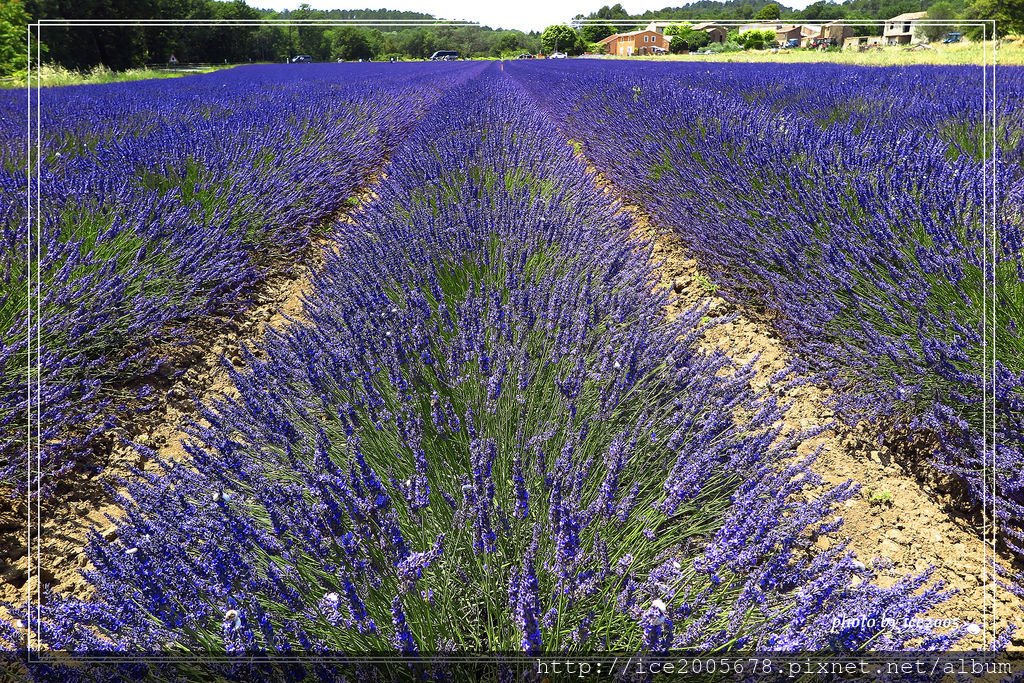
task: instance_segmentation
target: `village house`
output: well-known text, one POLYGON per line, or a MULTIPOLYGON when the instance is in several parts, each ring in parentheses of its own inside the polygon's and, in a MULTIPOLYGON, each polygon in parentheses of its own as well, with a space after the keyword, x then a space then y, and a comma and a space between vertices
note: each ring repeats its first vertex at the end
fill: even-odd
POLYGON ((777 22, 775 23, 752 23, 739 26, 740 35, 749 31, 767 31, 775 34, 775 41, 780 45, 785 45, 791 40, 797 40, 800 47, 809 47, 812 40, 820 36, 820 27, 812 25, 786 25, 777 22))
POLYGON ((850 50, 854 49, 861 50, 865 50, 870 48, 881 47, 884 40, 882 36, 850 36, 845 38, 842 48, 850 50))
POLYGON ((693 25, 691 28, 695 31, 703 31, 709 35, 710 42, 715 43, 725 43, 727 39, 728 29, 721 25, 710 22, 704 22, 693 25))
POLYGON ((887 20, 883 33, 883 38, 888 45, 907 45, 914 42, 914 33, 919 24, 918 21, 926 18, 928 12, 916 12, 902 14, 887 20))
POLYGON ((820 38, 822 27, 817 25, 800 25, 801 30, 800 43, 801 47, 810 47, 813 41, 820 38))
MULTIPOLYGON (((712 43, 723 43, 727 41, 728 29, 722 25, 712 22, 702 22, 688 27, 692 30, 697 31, 703 31, 707 33, 712 43)), ((651 22, 647 25, 646 29, 650 31, 656 31, 662 35, 668 26, 681 24, 685 26, 688 22, 676 20, 659 20, 651 22)))
POLYGON ((855 31, 854 27, 842 23, 842 22, 835 21, 825 24, 821 29, 820 38, 830 42, 833 45, 841 48, 845 46, 846 41, 854 36, 855 31))
POLYGON ((774 29, 776 42, 785 45, 789 40, 793 39, 800 40, 802 37, 802 31, 800 26, 796 25, 790 25, 786 26, 779 26, 774 29))
POLYGON ((607 54, 619 56, 650 55, 662 50, 668 51, 669 41, 665 35, 657 31, 645 29, 631 32, 614 34, 598 42, 604 46, 607 54))
POLYGON ((785 45, 791 40, 797 40, 800 47, 808 47, 813 39, 819 37, 819 28, 814 26, 802 25, 784 25, 775 27, 776 42, 781 45, 785 45))

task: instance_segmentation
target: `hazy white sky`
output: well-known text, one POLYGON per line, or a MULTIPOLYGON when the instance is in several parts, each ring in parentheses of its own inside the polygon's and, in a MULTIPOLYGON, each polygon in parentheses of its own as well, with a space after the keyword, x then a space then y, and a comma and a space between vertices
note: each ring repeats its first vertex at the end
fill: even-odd
MULTIPOLYGON (((548 25, 567 22, 577 14, 589 14, 606 4, 611 5, 617 0, 519 0, 494 3, 483 0, 306 0, 310 6, 316 9, 347 9, 382 8, 429 13, 439 18, 474 21, 495 28, 514 28, 526 31, 541 30, 548 25)), ((627 12, 636 13, 685 4, 687 0, 628 0, 622 3, 627 12)), ((276 10, 296 9, 303 0, 247 0, 250 6, 276 10)), ((803 7, 812 0, 782 2, 789 6, 803 7)))

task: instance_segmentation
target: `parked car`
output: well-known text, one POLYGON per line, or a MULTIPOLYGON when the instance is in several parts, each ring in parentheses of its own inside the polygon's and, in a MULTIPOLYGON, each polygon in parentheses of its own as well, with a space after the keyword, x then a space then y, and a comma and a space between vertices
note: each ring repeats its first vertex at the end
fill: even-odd
POLYGON ((551 60, 552 59, 563 59, 567 57, 566 53, 560 52, 555 52, 550 55, 551 60))
POLYGON ((941 42, 944 44, 959 43, 962 39, 962 33, 958 32, 947 32, 945 39, 941 42))
POLYGON ((532 54, 526 53, 524 53, 517 56, 517 59, 533 59, 536 57, 532 54))
POLYGON ((310 55, 295 55, 291 60, 292 63, 311 63, 314 61, 310 55))
POLYGON ((652 46, 650 49, 652 54, 659 55, 668 54, 669 51, 667 49, 657 46, 652 46))
POLYGON ((432 54, 430 58, 431 61, 453 61, 459 59, 459 54, 457 51, 447 50, 439 50, 432 54))
POLYGON ((789 38, 785 43, 781 45, 782 48, 787 49, 798 48, 800 45, 800 38, 789 38))

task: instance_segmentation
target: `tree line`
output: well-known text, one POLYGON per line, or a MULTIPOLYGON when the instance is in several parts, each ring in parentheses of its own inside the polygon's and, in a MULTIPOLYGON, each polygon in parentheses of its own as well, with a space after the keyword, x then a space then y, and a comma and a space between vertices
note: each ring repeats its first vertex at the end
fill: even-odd
MULTIPOLYGON (((85 69, 102 64, 115 70, 167 63, 173 55, 177 63, 214 63, 283 62, 298 54, 310 55, 316 61, 402 58, 422 60, 437 50, 456 50, 466 57, 500 57, 519 52, 537 52, 540 48, 540 33, 467 26, 382 24, 372 27, 336 25, 267 25, 258 26, 205 26, 43 27, 41 38, 46 47, 46 60, 70 69, 85 69)), ((21 48, 20 59, 24 60, 24 24, 28 20, 55 18, 96 19, 300 20, 357 20, 381 22, 392 20, 436 20, 431 14, 388 10, 317 10, 304 3, 298 9, 276 12, 254 8, 239 0, 23 0, 0 0, 0 4, 17 6, 24 11, 6 21, 21 48)), ((4 33, 5 16, 0 12, 0 41, 4 33)))

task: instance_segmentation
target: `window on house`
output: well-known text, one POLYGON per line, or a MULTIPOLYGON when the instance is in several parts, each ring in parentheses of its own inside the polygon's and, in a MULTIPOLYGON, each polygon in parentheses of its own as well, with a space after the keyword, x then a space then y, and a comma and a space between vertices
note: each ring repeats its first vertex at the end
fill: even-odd
POLYGON ((904 23, 903 30, 904 33, 909 33, 911 30, 911 25, 908 21, 907 23, 904 23))

